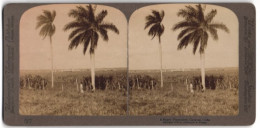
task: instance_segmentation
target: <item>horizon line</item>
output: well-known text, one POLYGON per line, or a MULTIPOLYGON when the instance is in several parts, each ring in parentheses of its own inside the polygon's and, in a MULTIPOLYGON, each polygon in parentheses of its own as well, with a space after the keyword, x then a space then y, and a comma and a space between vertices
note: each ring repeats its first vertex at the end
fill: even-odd
MULTIPOLYGON (((130 71, 139 70, 161 70, 159 69, 130 69, 126 67, 119 67, 117 68, 95 68, 95 70, 100 70, 104 69, 108 70, 119 69, 124 69, 124 68, 130 71)), ((187 70, 197 70, 201 68, 167 68, 165 69, 161 69, 164 70, 174 70, 178 71, 187 70)), ((89 69, 85 69, 77 68, 79 69, 53 69, 57 71, 58 70, 58 71, 62 70, 69 71, 86 70, 91 70, 89 69)), ((207 69, 218 69, 233 68, 240 68, 238 67, 211 67, 209 68, 204 68, 207 69)), ((52 70, 50 69, 20 69, 20 71, 23 70, 52 70)))

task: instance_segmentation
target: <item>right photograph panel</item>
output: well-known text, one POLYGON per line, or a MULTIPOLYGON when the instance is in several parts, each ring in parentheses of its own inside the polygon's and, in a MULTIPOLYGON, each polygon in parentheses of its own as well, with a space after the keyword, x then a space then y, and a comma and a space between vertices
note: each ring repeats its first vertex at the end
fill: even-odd
POLYGON ((229 9, 219 6, 207 4, 159 4, 144 7, 137 10, 131 15, 129 23, 129 110, 129 114, 135 116, 151 115, 184 116, 237 116, 239 112, 239 43, 238 38, 239 24, 236 15, 229 9))

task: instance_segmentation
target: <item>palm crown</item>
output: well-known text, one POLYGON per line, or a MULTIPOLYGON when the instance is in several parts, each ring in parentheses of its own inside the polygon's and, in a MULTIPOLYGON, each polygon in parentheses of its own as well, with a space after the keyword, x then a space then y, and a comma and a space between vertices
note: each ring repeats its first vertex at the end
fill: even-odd
POLYGON ((148 35, 152 36, 152 40, 155 36, 158 36, 159 37, 159 41, 160 43, 160 38, 164 31, 164 27, 162 23, 162 21, 164 17, 164 11, 161 11, 161 13, 157 11, 153 10, 152 11, 152 15, 150 15, 146 16, 146 22, 144 30, 145 29, 149 27, 152 27, 149 30, 148 35))
POLYGON ((41 29, 39 33, 39 35, 43 37, 44 39, 47 36, 51 36, 49 37, 53 36, 53 35, 55 32, 55 25, 53 24, 54 18, 55 20, 56 13, 55 11, 51 12, 47 10, 44 10, 42 15, 40 15, 37 17, 37 21, 38 21, 36 26, 36 30, 37 29, 41 27, 41 29))
POLYGON ((204 10, 201 6, 200 4, 195 6, 197 7, 195 8, 191 6, 186 6, 186 9, 181 9, 178 13, 177 15, 182 17, 185 19, 184 20, 176 24, 173 28, 173 30, 182 29, 182 30, 179 34, 177 39, 181 41, 180 42, 178 46, 178 49, 182 49, 184 47, 186 48, 189 43, 193 43, 193 54, 195 54, 197 49, 200 43, 200 47, 199 49, 200 53, 204 53, 205 48, 206 48, 209 36, 208 32, 210 34, 214 40, 218 39, 217 29, 220 29, 226 31, 224 32, 229 32, 229 30, 224 24, 220 23, 213 22, 213 19, 217 13, 217 10, 213 9, 208 14, 204 16, 204 10))
POLYGON ((84 55, 85 54, 87 50, 89 45, 90 45, 90 51, 89 49, 90 54, 94 53, 95 48, 97 47, 97 43, 100 35, 106 42, 109 39, 107 34, 107 30, 110 30, 118 34, 119 34, 119 31, 116 26, 111 23, 104 22, 103 20, 107 15, 107 10, 102 10, 96 17, 95 14, 95 8, 92 7, 92 5, 87 5, 86 8, 79 6, 78 5, 76 9, 72 9, 69 13, 69 16, 75 18, 75 20, 67 24, 64 28, 65 32, 66 31, 70 29, 73 29, 68 38, 71 42, 69 46, 70 50, 77 47, 82 42, 84 46, 83 51, 84 55))

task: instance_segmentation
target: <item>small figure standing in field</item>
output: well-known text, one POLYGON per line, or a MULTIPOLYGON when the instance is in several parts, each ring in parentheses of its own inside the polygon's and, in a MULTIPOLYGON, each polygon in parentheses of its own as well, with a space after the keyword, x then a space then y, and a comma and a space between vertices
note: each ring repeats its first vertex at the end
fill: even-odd
POLYGON ((187 77, 185 82, 187 90, 189 93, 189 87, 188 80, 187 77))
POLYGON ((84 93, 83 86, 82 82, 80 85, 80 93, 84 93))
POLYGON ((194 93, 193 84, 192 82, 187 79, 189 78, 186 78, 185 83, 187 91, 188 92, 194 93))
POLYGON ((77 91, 79 91, 78 81, 76 77, 76 81, 77 91))
POLYGON ((190 92, 193 93, 194 93, 193 86, 192 82, 191 84, 190 82, 190 92))

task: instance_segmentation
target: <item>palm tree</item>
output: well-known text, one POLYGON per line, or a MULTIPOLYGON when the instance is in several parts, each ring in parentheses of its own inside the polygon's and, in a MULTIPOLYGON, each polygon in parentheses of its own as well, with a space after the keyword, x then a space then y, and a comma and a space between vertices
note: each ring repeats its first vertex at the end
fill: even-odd
POLYGON ((163 35, 164 29, 164 24, 163 26, 162 21, 164 17, 164 11, 161 11, 161 13, 158 11, 152 10, 152 14, 147 16, 146 17, 146 22, 144 30, 145 29, 149 27, 150 27, 148 34, 150 36, 152 36, 152 40, 156 35, 158 37, 159 43, 159 48, 160 60, 160 64, 161 68, 160 66, 161 83, 161 87, 163 87, 163 83, 162 66, 162 54, 161 37, 162 33, 163 35))
POLYGON ((108 36, 107 31, 110 30, 118 34, 119 34, 119 31, 115 25, 111 23, 105 22, 103 20, 107 15, 107 10, 103 10, 95 16, 95 9, 96 7, 93 8, 91 4, 86 6, 86 9, 82 6, 77 6, 76 9, 72 9, 69 13, 68 15, 71 17, 75 18, 75 20, 65 25, 64 30, 65 31, 66 31, 70 29, 74 30, 70 33, 69 38, 67 39, 71 41, 69 46, 69 50, 72 50, 73 48, 77 48, 78 45, 81 44, 83 45, 83 54, 85 55, 89 45, 89 47, 90 59, 92 63, 91 64, 91 73, 92 91, 95 91, 95 49, 97 46, 99 37, 101 36, 104 41, 108 41, 109 40, 108 36))
POLYGON ((194 45, 193 46, 193 54, 195 55, 196 51, 199 45, 199 48, 201 62, 201 75, 202 87, 203 87, 202 91, 205 91, 206 88, 205 83, 205 50, 208 42, 209 34, 210 34, 213 39, 214 40, 218 40, 218 36, 217 31, 219 29, 229 33, 229 29, 222 23, 213 22, 213 19, 217 13, 217 9, 213 9, 208 13, 206 15, 204 14, 205 8, 202 8, 200 4, 195 6, 197 7, 188 6, 187 5, 185 9, 178 10, 180 11, 176 14, 179 16, 184 18, 184 20, 174 25, 173 30, 174 31, 178 29, 182 29, 177 38, 180 42, 177 49, 180 50, 184 47, 185 48, 190 44, 194 45))
POLYGON ((52 84, 52 88, 54 87, 54 83, 53 68, 53 53, 52 38, 53 34, 54 36, 55 30, 55 26, 53 22, 54 20, 56 15, 56 11, 52 11, 52 12, 47 10, 43 10, 43 14, 39 15, 37 18, 37 22, 36 29, 41 28, 39 34, 39 35, 43 37, 43 39, 48 36, 50 40, 51 54, 51 72, 52 76, 51 78, 52 84))

